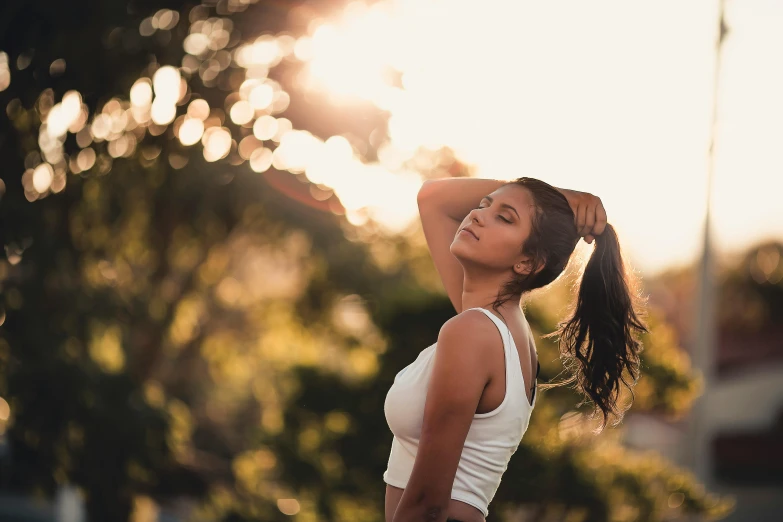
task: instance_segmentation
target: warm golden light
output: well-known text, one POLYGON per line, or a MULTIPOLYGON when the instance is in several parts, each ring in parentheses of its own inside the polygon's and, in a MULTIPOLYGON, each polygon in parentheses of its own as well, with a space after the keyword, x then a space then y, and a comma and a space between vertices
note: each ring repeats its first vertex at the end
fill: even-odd
POLYGON ((265 84, 260 84, 253 87, 249 94, 249 101, 253 108, 257 110, 262 110, 267 108, 273 102, 275 93, 274 89, 270 85, 263 83, 265 84))
POLYGON ((155 14, 152 18, 152 25, 155 29, 170 30, 175 27, 179 20, 179 12, 168 9, 161 9, 155 13, 155 14))
POLYGON ((176 108, 175 104, 164 98, 156 97, 152 104, 151 111, 151 117, 153 122, 159 125, 166 125, 172 122, 176 116, 176 108))
POLYGON ((93 167, 96 159, 96 154, 93 149, 88 147, 79 152, 77 159, 77 164, 80 170, 84 171, 88 170, 93 167))
POLYGON ((163 66, 158 69, 153 76, 152 84, 155 96, 151 109, 151 117, 153 122, 158 125, 166 125, 172 122, 176 116, 176 102, 179 100, 181 92, 181 76, 178 70, 171 66, 163 66))
POLYGON ((247 101, 241 100, 232 105, 230 112, 230 117, 233 122, 238 125, 243 125, 251 121, 254 115, 253 107, 247 101))
POLYGON ((7 422, 10 416, 10 406, 4 398, 0 397, 0 421, 7 422))
POLYGON ((210 110, 209 104, 206 100, 202 99, 195 99, 189 104, 187 112, 188 116, 202 120, 205 120, 209 116, 210 110))
POLYGON ((131 156, 130 155, 134 152, 137 141, 135 137, 132 133, 125 133, 115 139, 110 141, 107 147, 110 156, 114 158, 131 156))
POLYGON ((228 129, 221 127, 211 127, 204 132, 202 139, 202 143, 204 147, 203 154, 205 159, 210 162, 214 162, 227 156, 231 147, 231 135, 228 129))
POLYGON ((152 102, 153 91, 152 90, 152 84, 148 78, 141 78, 135 82, 131 88, 130 93, 130 100, 133 105, 139 107, 149 106, 152 102))
MULTIPOLYGON (((384 0, 367 5, 353 1, 332 18, 312 20, 304 35, 266 34, 235 46, 233 21, 196 8, 190 12, 181 69, 167 64, 133 83, 128 99, 112 98, 92 117, 77 91, 68 91, 58 104, 52 89, 46 89, 35 103, 42 120, 38 135, 40 159, 25 166, 25 196, 30 202, 62 189, 65 164, 75 173, 99 166, 102 174, 111 169, 111 158, 128 157, 148 135, 162 136, 173 122, 173 135, 188 147, 202 141, 204 158, 213 162, 231 155, 230 164, 237 167, 246 159, 257 173, 272 168, 304 174, 310 181, 335 192, 352 224, 383 216, 386 231, 402 230, 416 219, 416 206, 374 196, 379 193, 413 201, 422 178, 406 166, 425 171, 441 168, 435 156, 446 147, 477 176, 510 179, 529 172, 557 186, 590 191, 602 197, 612 223, 623 238, 634 263, 645 269, 686 261, 697 253, 704 209, 705 173, 704 140, 708 134, 712 63, 698 42, 712 41, 712 25, 703 23, 706 8, 688 4, 671 40, 661 41, 654 28, 671 23, 671 9, 651 10, 642 25, 636 17, 628 22, 633 31, 608 23, 610 7, 573 5, 570 12, 585 24, 549 24, 545 21, 562 19, 562 12, 549 4, 493 2, 478 10, 472 4, 430 1, 384 0), (270 72, 284 60, 305 62, 290 80, 297 88, 337 105, 372 104, 389 114, 386 126, 373 132, 378 162, 366 162, 344 137, 324 136, 325 142, 295 128, 284 116, 292 97, 270 72), (664 199, 679 210, 664 227, 637 210, 664 199), (206 87, 230 91, 223 103, 212 109, 189 84, 194 77, 206 87), (38 192, 48 178, 42 170, 34 179, 33 171, 43 161, 55 171, 48 191, 38 192), (683 91, 670 88, 671 67, 689 78, 683 91), (75 133, 80 151, 64 151, 67 132, 75 133), (185 115, 177 116, 177 106, 192 98, 185 115), (666 228, 667 249, 655 240, 666 228), (644 193, 627 196, 644 181, 644 193), (253 130, 236 131, 232 123, 253 130)), ((720 161, 716 162, 714 194, 716 242, 738 245, 781 234, 782 211, 775 198, 783 178, 775 177, 778 157, 770 156, 783 106, 774 94, 783 88, 783 77, 777 69, 761 68, 746 56, 760 56, 770 48, 750 27, 771 38, 781 38, 739 8, 733 13, 731 44, 725 47, 726 81, 720 161), (762 199, 753 208, 771 209, 761 224, 736 202, 762 199), (737 172, 753 172, 761 182, 736 185, 737 172), (742 98, 747 110, 736 110, 738 98, 749 88, 757 95, 742 98), (759 129, 753 133, 735 133, 736 128, 759 129)), ((141 22, 139 32, 146 37, 175 28, 180 14, 162 8, 141 22)), ((0 51, 0 92, 11 83, 9 56, 0 51)), ((13 60, 19 71, 29 67, 33 54, 25 51, 13 60)), ((187 164, 187 156, 169 152, 166 161, 180 169, 187 164)), ((227 12, 245 9, 250 0, 239 0, 219 7, 227 12)))
POLYGON ((179 96, 180 83, 181 77, 179 71, 175 68, 171 66, 163 66, 158 69, 153 76, 153 86, 156 97, 163 98, 169 101, 176 102, 179 96))
MULTIPOLYGON (((472 166, 476 176, 508 180, 528 172, 555 185, 589 191, 602 197, 611 221, 621 236, 635 266, 650 271, 670 263, 684 263, 698 255, 706 190, 706 140, 709 133, 713 48, 701 43, 714 41, 714 24, 702 22, 716 13, 710 8, 692 3, 677 14, 679 21, 669 39, 660 39, 660 27, 671 27, 672 8, 639 11, 627 24, 610 24, 613 7, 569 3, 570 23, 562 24, 562 7, 543 3, 490 2, 477 9, 472 3, 388 0, 367 5, 353 1, 341 14, 311 27, 310 34, 297 39, 293 55, 309 64, 297 83, 344 105, 368 101, 389 112, 388 143, 382 143, 381 166, 394 172, 421 147, 434 151, 448 146, 459 160, 472 166), (666 226, 654 222, 640 210, 665 200, 679 210, 666 226), (669 88, 673 68, 689 80, 669 88), (401 76, 402 89, 388 82, 388 71, 401 76), (644 184, 644 194, 632 188, 644 184), (618 60, 628 65, 618 70, 618 60)), ((782 187, 782 178, 772 175, 774 159, 766 153, 778 132, 783 107, 773 93, 783 88, 783 77, 778 70, 761 67, 757 57, 770 52, 772 40, 783 45, 781 37, 765 26, 757 37, 751 27, 761 27, 746 7, 733 12, 732 31, 725 52, 725 101, 736 107, 756 103, 753 110, 729 109, 722 113, 722 129, 727 133, 716 168, 714 195, 716 234, 739 245, 782 234, 783 209, 776 201, 777 189, 758 196, 758 185, 782 187), (767 197, 762 206, 777 216, 760 226, 752 211, 738 211, 738 200, 752 201, 767 197), (757 172, 756 182, 736 185, 737 173, 757 172), (730 133, 732 117, 736 128, 766 129, 758 133, 730 133), (741 94, 761 88, 766 96, 741 94)), ((320 162, 312 178, 328 178, 320 162)))
POLYGON ((277 119, 269 115, 264 115, 259 117, 254 124, 253 129, 254 136, 259 140, 271 140, 276 134, 278 130, 278 126, 277 119))
POLYGON ((56 59, 50 64, 49 71, 50 76, 54 77, 61 75, 65 72, 67 65, 65 59, 56 59))
POLYGON ((269 149, 262 147, 254 149, 251 154, 249 160, 251 168, 253 171, 261 173, 267 171, 272 164, 273 152, 269 149))
POLYGON ((282 498, 277 501, 278 508, 284 515, 295 515, 300 512, 300 507, 299 503, 296 499, 292 498, 282 498))
POLYGON ((10 70, 8 66, 8 55, 4 52, 0 51, 0 92, 1 92, 8 88, 11 81, 10 70))
POLYGON ((291 131, 293 128, 292 122, 286 118, 276 118, 276 124, 277 128, 275 134, 270 138, 274 141, 279 143, 284 135, 291 131))
POLYGON ((105 373, 118 373, 125 367, 125 355, 122 346, 122 338, 120 326, 114 325, 102 325, 96 323, 91 326, 91 336, 89 340, 89 355, 105 373))
POLYGON ((247 136, 242 139, 238 146, 238 152, 241 157, 246 160, 250 159, 253 152, 260 147, 262 147, 262 142, 253 136, 247 136))
POLYGON ((32 184, 36 191, 43 193, 49 189, 52 183, 54 175, 54 171, 51 165, 47 163, 42 163, 34 169, 32 177, 32 184))
POLYGON ((268 67, 272 67, 278 64, 284 55, 284 51, 278 43, 277 38, 271 35, 262 35, 256 39, 253 43, 246 44, 237 49, 235 56, 237 63, 241 66, 247 68, 254 66, 260 65, 268 67))
POLYGON ((91 130, 93 138, 97 140, 104 140, 108 136, 111 131, 111 118, 107 115, 102 113, 95 116, 91 126, 91 130))
POLYGON ((81 114, 82 104, 81 95, 76 91, 68 91, 63 97, 61 102, 54 105, 47 115, 46 122, 46 130, 51 137, 59 137, 64 135, 81 114))
POLYGON ((186 118, 180 127, 179 130, 178 136, 182 144, 188 146, 193 145, 199 142, 204 132, 204 125, 202 119, 192 118, 186 118))
POLYGON ((200 33, 193 33, 186 37, 183 43, 183 47, 186 52, 192 55, 199 55, 208 49, 210 41, 209 37, 207 35, 200 33))

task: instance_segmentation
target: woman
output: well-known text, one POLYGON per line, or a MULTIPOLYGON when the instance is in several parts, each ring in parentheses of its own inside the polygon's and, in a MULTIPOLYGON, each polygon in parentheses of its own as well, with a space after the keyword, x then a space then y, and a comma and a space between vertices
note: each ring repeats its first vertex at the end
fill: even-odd
POLYGON ((614 227, 608 225, 601 200, 591 194, 557 188, 537 179, 523 177, 510 182, 471 178, 436 179, 425 182, 417 198, 425 236, 435 264, 457 314, 442 326, 436 343, 422 351, 416 360, 398 373, 386 397, 385 414, 394 436, 388 466, 383 476, 386 486, 385 522, 483 522, 502 475, 525 432, 536 400, 536 380, 540 366, 531 329, 520 307, 520 298, 531 290, 548 285, 562 274, 580 238, 596 245, 584 271, 573 315, 551 334, 560 336, 561 358, 570 375, 568 380, 545 387, 573 384, 594 404, 594 413, 603 415, 602 430, 611 414, 619 423, 625 410, 617 407, 620 381, 631 387, 638 378, 640 343, 631 334, 648 331, 634 309, 637 296, 630 292, 614 227), (625 367, 634 381, 631 385, 621 375, 625 367))

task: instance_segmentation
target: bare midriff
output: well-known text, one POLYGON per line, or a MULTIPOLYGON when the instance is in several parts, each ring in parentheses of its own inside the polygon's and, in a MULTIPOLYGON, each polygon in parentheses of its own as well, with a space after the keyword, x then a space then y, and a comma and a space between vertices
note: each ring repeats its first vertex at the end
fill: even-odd
MULTIPOLYGON (((475 507, 455 499, 450 499, 448 509, 447 518, 457 519, 463 522, 486 522, 482 512, 475 507)), ((387 484, 386 487, 385 512, 385 522, 392 522, 395 511, 403 494, 404 490, 387 484)))

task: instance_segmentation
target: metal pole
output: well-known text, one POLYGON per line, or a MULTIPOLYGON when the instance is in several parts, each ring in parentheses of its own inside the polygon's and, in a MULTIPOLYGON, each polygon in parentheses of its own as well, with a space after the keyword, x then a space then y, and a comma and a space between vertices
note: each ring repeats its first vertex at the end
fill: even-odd
POLYGON ((711 206, 718 122, 718 105, 722 48, 728 29, 725 22, 725 0, 719 0, 719 31, 716 43, 716 59, 713 84, 713 100, 707 170, 707 201, 704 225, 702 257, 699 266, 699 275, 698 298, 696 302, 697 322, 694 339, 692 339, 694 368, 700 370, 704 381, 703 394, 695 401, 688 428, 689 435, 686 442, 690 451, 684 460, 691 468, 699 481, 709 490, 714 484, 711 443, 713 436, 709 421, 710 414, 709 401, 710 390, 715 379, 716 336, 716 302, 717 294, 715 282, 714 264, 711 230, 711 206))

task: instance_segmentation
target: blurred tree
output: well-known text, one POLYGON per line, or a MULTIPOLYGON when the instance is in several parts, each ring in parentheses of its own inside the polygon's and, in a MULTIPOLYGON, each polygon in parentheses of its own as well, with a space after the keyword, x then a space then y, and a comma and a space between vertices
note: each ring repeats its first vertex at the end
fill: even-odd
POLYGON ((745 332, 778 326, 783 316, 783 243, 776 241, 765 241, 743 252, 722 271, 719 319, 723 328, 734 331, 745 332))
MULTIPOLYGON (((452 315, 420 232, 389 235, 371 221, 356 227, 343 217, 345 209, 328 187, 312 184, 296 168, 268 158, 288 124, 321 139, 343 134, 363 163, 374 161, 385 131, 386 113, 365 102, 346 110, 296 86, 301 63, 292 54, 293 35, 306 34, 309 22, 336 9, 332 2, 291 3, 224 0, 196 5, 170 1, 85 1, 76 5, 48 0, 16 1, 0 6, 0 85, 9 80, 0 94, 0 152, 5 159, 0 213, 6 258, 1 264, 0 394, 11 405, 6 434, 12 446, 13 466, 7 488, 50 497, 58 483, 71 482, 82 487, 91 520, 127 520, 132 510, 184 496, 193 498, 200 518, 212 520, 283 520, 296 513, 303 520, 382 520, 384 485, 381 478, 392 439, 383 415, 384 398, 396 372, 436 338, 439 327, 452 315), (255 128, 252 117, 274 116, 277 133, 255 128), (241 111, 267 93, 271 101, 245 119, 241 111)), ((583 520, 664 520, 672 512, 721 514, 727 507, 699 488, 691 476, 656 457, 625 450, 610 432, 596 440, 584 435, 587 422, 562 425, 576 399, 568 389, 547 391, 496 496, 492 518, 517 505, 534 506, 540 516, 559 510, 583 515, 583 520)), ((687 410, 697 388, 670 328, 654 315, 634 408, 676 416, 687 410)), ((571 295, 561 282, 537 296, 527 313, 538 334, 552 331, 571 295)), ((428 177, 468 173, 448 151, 421 152, 410 162, 428 177)), ((557 347, 541 340, 542 381, 558 374, 557 347)))
MULTIPOLYGON (((777 341, 783 334, 783 244, 776 241, 764 241, 746 250, 722 256, 716 275, 718 282, 718 334, 716 350, 716 368, 719 379, 754 365, 762 365, 783 358, 783 346, 777 341)), ((672 325, 680 338, 693 339, 692 297, 696 283, 696 273, 692 266, 667 271, 649 283, 651 291, 661 308, 666 320, 672 325)))

